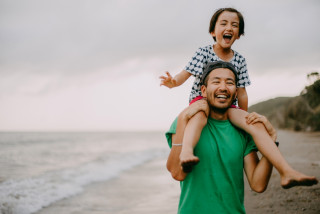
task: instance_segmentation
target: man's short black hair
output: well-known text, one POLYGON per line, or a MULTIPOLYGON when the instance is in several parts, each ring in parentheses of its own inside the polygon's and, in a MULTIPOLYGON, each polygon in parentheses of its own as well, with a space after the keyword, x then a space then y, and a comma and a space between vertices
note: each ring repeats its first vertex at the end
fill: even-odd
POLYGON ((238 79, 237 71, 236 69, 231 63, 222 61, 218 61, 214 62, 209 62, 204 69, 203 74, 201 80, 201 85, 206 85, 206 80, 209 73, 215 69, 220 68, 226 68, 230 70, 234 73, 235 77, 235 82, 237 85, 238 79))

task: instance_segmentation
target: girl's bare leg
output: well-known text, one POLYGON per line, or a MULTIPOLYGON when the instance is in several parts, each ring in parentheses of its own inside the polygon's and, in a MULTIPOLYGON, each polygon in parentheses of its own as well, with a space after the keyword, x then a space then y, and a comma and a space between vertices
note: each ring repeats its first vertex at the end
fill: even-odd
POLYGON ((201 133, 203 128, 206 124, 207 122, 207 118, 205 113, 201 111, 200 111, 191 118, 187 124, 185 130, 183 139, 183 143, 181 152, 180 157, 181 166, 183 167, 183 171, 187 173, 191 171, 192 170, 192 166, 198 163, 199 162, 199 158, 194 155, 194 149, 196 145, 200 138, 201 133))
POLYGON ((252 125, 248 125, 245 118, 248 114, 247 112, 240 109, 230 108, 228 111, 228 116, 231 122, 236 126, 240 128, 250 134, 259 150, 273 165, 277 169, 280 174, 281 178, 281 186, 286 189, 295 186, 310 186, 315 184, 319 181, 313 176, 308 176, 301 173, 293 169, 287 162, 282 155, 272 139, 265 128, 263 124, 259 123, 252 125))

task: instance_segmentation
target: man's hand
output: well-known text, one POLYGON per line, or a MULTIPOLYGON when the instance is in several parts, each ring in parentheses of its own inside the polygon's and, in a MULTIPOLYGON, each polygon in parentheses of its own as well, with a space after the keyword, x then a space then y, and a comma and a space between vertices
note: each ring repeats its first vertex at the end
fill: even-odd
POLYGON ((267 131, 273 140, 276 141, 277 135, 276 131, 266 117, 255 112, 251 112, 253 113, 249 113, 246 117, 246 121, 248 125, 252 124, 252 125, 259 122, 263 123, 267 131))
POLYGON ((175 79, 171 76, 169 72, 166 72, 167 76, 161 76, 159 77, 161 80, 160 86, 164 85, 165 86, 169 88, 172 88, 177 86, 177 83, 175 79))
POLYGON ((202 99, 193 103, 186 108, 184 112, 186 115, 188 119, 192 118, 195 114, 201 111, 203 111, 208 118, 209 114, 209 107, 206 99, 202 99))

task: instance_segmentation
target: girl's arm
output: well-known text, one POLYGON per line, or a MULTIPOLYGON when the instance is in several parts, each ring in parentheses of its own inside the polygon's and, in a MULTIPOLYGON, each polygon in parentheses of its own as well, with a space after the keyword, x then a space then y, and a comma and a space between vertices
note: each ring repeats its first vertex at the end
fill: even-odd
POLYGON ((246 88, 244 87, 239 87, 238 89, 237 87, 237 92, 238 104, 240 108, 246 111, 248 110, 248 94, 247 96, 246 88))
POLYGON ((171 88, 179 86, 185 82, 191 75, 190 73, 185 70, 183 70, 179 73, 173 78, 172 77, 169 72, 166 72, 167 76, 161 76, 159 77, 161 80, 160 86, 163 85, 169 88, 171 88))

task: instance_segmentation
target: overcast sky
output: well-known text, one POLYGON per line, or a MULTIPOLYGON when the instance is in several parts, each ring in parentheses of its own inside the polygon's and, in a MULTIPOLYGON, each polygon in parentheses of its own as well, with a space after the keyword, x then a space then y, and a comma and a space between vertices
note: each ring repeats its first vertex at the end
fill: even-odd
POLYGON ((193 80, 192 78, 182 86, 171 90, 160 86, 159 76, 169 70, 173 75, 182 70, 197 48, 214 43, 208 32, 210 18, 215 10, 221 7, 236 7, 245 17, 245 35, 235 42, 233 48, 246 57, 250 78, 253 84, 248 87, 249 105, 278 96, 297 96, 308 82, 306 75, 313 71, 320 71, 320 4, 319 0, 245 1, 181 0, 174 1, 164 0, 50 0, 0 0, 0 130, 58 131, 97 130, 166 130, 180 111, 188 105, 188 98, 193 80))

